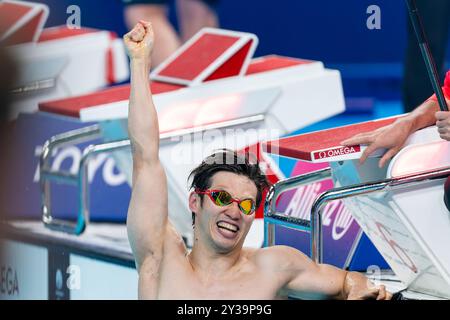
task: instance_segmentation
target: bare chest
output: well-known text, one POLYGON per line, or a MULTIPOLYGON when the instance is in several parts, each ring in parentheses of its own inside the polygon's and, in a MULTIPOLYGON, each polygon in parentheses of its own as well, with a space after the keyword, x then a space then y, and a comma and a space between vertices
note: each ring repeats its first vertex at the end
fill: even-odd
POLYGON ((251 267, 247 267, 240 271, 235 272, 231 277, 222 278, 219 274, 204 275, 193 272, 189 265, 185 265, 181 263, 177 266, 165 266, 161 271, 157 293, 158 299, 210 299, 214 300, 219 299, 223 300, 242 299, 248 300, 259 299, 277 299, 280 287, 277 280, 261 271, 256 268, 251 267))

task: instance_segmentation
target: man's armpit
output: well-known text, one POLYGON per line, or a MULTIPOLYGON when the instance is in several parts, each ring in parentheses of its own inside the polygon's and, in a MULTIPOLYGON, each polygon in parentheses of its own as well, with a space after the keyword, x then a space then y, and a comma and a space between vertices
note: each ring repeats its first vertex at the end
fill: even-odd
POLYGON ((187 248, 184 240, 170 221, 170 219, 169 219, 167 224, 166 231, 164 238, 164 247, 165 253, 176 254, 186 255, 187 253, 187 248))

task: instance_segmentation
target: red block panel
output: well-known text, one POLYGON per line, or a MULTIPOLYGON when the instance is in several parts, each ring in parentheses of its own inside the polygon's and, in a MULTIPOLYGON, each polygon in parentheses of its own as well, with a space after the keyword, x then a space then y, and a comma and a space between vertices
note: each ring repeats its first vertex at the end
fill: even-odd
POLYGON ((308 64, 313 61, 308 60, 304 60, 274 55, 270 55, 258 59, 250 64, 245 75, 249 75, 263 72, 273 70, 285 68, 299 65, 304 64, 308 64))
POLYGON ((390 118, 381 120, 365 122, 331 129, 325 130, 284 138, 277 141, 272 141, 265 144, 266 150, 270 153, 276 153, 280 155, 307 161, 312 161, 313 157, 313 154, 317 154, 319 151, 334 148, 340 148, 342 141, 360 133, 371 131, 392 123, 398 118, 390 118))
MULTIPOLYGON (((130 85, 123 85, 96 92, 90 94, 63 99, 40 103, 39 108, 40 111, 49 112, 74 117, 79 117, 81 110, 89 107, 111 103, 126 100, 128 100, 130 93, 130 85)), ((159 82, 152 82, 150 86, 153 94, 173 91, 182 88, 181 86, 159 82)))
POLYGON ((204 80, 207 81, 214 80, 238 75, 241 71, 242 67, 247 56, 253 41, 251 40, 229 59, 223 64, 207 78, 204 80))
POLYGON ((213 34, 205 34, 182 53, 165 68, 160 71, 158 75, 161 76, 180 78, 186 80, 193 80, 200 74, 213 62, 219 57, 235 43, 239 40, 239 38, 230 36, 213 34))
POLYGON ((15 23, 32 9, 31 7, 18 4, 8 3, 0 3, 0 37, 2 37, 6 31, 10 29, 15 23))
POLYGON ((61 39, 96 32, 99 30, 88 28, 74 29, 70 29, 65 26, 59 26, 61 27, 56 27, 45 29, 43 31, 38 41, 38 42, 42 42, 61 39))

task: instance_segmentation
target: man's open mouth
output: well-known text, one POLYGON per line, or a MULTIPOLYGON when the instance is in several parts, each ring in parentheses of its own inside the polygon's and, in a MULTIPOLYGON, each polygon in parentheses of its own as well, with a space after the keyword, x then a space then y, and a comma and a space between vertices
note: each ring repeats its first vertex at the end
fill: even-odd
POLYGON ((232 232, 236 232, 239 231, 239 227, 233 224, 228 223, 224 221, 219 221, 217 224, 218 227, 232 232))

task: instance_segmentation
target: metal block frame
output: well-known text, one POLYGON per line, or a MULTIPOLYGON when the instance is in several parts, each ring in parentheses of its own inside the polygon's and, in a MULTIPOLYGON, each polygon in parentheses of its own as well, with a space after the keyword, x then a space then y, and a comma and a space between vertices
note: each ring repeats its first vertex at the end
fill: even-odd
POLYGON ((275 225, 279 225, 303 231, 310 231, 311 235, 311 259, 317 263, 323 263, 322 212, 328 202, 378 192, 387 192, 407 186, 415 186, 437 179, 442 179, 450 176, 450 166, 445 168, 437 169, 409 175, 366 183, 352 185, 331 189, 319 195, 313 203, 310 216, 310 221, 286 216, 276 211, 276 201, 279 195, 284 192, 301 186, 326 179, 331 178, 331 169, 327 168, 280 181, 272 186, 266 197, 264 215, 264 246, 271 246, 275 244, 275 225))
POLYGON ((86 226, 89 222, 89 193, 88 170, 88 164, 93 155, 105 152, 116 151, 130 146, 129 140, 123 140, 94 145, 90 145, 83 150, 82 156, 77 174, 72 174, 63 170, 59 171, 55 171, 51 170, 50 158, 52 153, 55 148, 67 145, 72 145, 96 139, 101 137, 101 129, 99 125, 94 125, 79 129, 56 135, 48 140, 44 145, 42 154, 40 158, 40 178, 42 209, 42 220, 47 227, 53 230, 62 231, 70 234, 79 235, 84 232, 86 226), (58 183, 63 183, 77 186, 79 196, 78 201, 79 205, 76 223, 59 219, 55 219, 52 214, 51 205, 51 193, 50 182, 52 181, 58 183))
POLYGON ((266 197, 264 211, 264 247, 275 245, 275 225, 279 225, 302 231, 311 231, 311 225, 310 221, 294 217, 290 217, 276 211, 276 202, 280 194, 298 187, 331 178, 331 168, 326 168, 320 170, 282 180, 272 185, 266 197))

